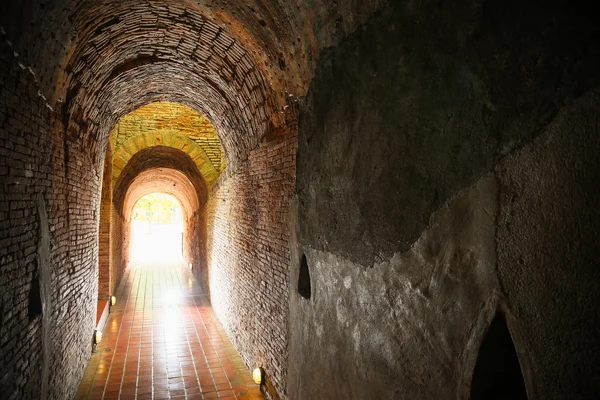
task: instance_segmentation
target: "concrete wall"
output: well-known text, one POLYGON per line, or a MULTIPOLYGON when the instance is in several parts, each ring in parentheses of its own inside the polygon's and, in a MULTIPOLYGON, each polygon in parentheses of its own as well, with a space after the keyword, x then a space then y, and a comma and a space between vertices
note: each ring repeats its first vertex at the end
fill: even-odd
POLYGON ((598 31, 589 11, 580 5, 461 1, 441 4, 407 2, 387 7, 350 38, 322 56, 308 94, 301 106, 297 168, 297 212, 291 213, 297 235, 292 242, 288 395, 295 399, 430 399, 469 398, 471 379, 481 342, 496 311, 504 312, 520 362, 530 399, 591 399, 600 396, 598 357, 600 353, 600 320, 593 308, 599 300, 598 189, 598 91, 591 90, 599 83, 597 48, 598 31), (301 255, 307 256, 312 286, 311 299, 302 298, 296 290, 301 255))
POLYGON ((506 296, 513 307, 515 322, 520 332, 521 345, 530 361, 534 393, 544 399, 591 399, 600 396, 600 316, 596 310, 600 300, 600 249, 598 238, 600 194, 597 184, 600 174, 600 159, 597 154, 600 147, 600 86, 562 109, 540 137, 502 161, 496 168, 500 189, 497 234, 498 273, 506 296))

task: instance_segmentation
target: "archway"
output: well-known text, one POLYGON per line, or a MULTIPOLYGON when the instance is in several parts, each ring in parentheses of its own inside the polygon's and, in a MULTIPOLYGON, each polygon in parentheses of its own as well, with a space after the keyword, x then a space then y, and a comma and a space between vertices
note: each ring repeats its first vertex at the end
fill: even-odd
POLYGON ((183 254, 183 210, 178 200, 174 197, 164 193, 156 192, 145 195, 137 201, 132 211, 130 259, 148 261, 176 261, 181 259, 183 254))
POLYGON ((119 243, 124 265, 128 265, 133 248, 132 237, 132 210, 137 201, 145 195, 155 192, 165 193, 175 197, 179 202, 183 211, 183 259, 187 265, 192 265, 195 274, 205 288, 208 280, 205 245, 206 230, 204 218, 205 214, 204 207, 208 199, 208 192, 216 182, 219 173, 225 166, 223 151, 216 133, 210 122, 196 111, 177 103, 154 103, 143 107, 125 116, 113 131, 109 145, 113 148, 112 191, 112 202, 115 212, 119 216, 121 229, 119 243))
MULTIPOLYGON (((123 196, 119 202, 115 202, 124 220, 124 232, 123 249, 124 253, 133 255, 132 248, 133 243, 131 234, 134 233, 135 213, 135 207, 145 196, 155 193, 160 193, 170 196, 177 201, 181 211, 182 236, 183 259, 186 263, 198 266, 201 262, 203 252, 201 248, 201 244, 198 240, 198 230, 201 225, 200 214, 201 203, 196 187, 185 174, 177 170, 169 168, 152 168, 139 173, 124 189, 123 196)), ((171 230, 177 229, 173 226, 171 230)), ((115 192, 120 193, 120 190, 115 192)))
POLYGON ((497 313, 492 322, 482 343, 472 379, 470 400, 527 400, 526 390, 518 356, 513 343, 512 338, 504 317, 501 313, 497 313))

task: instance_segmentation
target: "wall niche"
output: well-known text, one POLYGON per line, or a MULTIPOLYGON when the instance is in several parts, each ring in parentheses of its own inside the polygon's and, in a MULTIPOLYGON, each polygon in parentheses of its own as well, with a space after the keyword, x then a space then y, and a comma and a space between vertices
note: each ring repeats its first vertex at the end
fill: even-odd
POLYGON ((497 313, 492 322, 481 345, 472 380, 470 400, 528 400, 520 364, 514 344, 504 317, 501 313, 497 313))

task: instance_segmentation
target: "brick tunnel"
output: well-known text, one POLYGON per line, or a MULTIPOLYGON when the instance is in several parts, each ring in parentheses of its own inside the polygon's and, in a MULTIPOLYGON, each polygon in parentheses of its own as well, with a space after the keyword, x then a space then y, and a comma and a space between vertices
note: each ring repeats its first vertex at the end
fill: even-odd
POLYGON ((0 399, 526 399, 600 399, 600 175, 600 24, 592 6, 583 1, 421 1, 347 0, 338 2, 266 0, 2 0, 0 12, 0 399), (181 260, 143 263, 131 258, 132 226, 139 200, 157 192, 173 197, 182 210, 181 260))

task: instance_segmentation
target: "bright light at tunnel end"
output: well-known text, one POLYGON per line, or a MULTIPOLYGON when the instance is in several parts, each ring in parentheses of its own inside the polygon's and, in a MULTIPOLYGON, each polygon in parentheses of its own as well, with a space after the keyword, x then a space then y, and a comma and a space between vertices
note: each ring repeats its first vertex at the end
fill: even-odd
POLYGON ((155 262, 178 261, 182 260, 183 232, 183 217, 181 205, 174 197, 163 193, 151 193, 138 200, 133 210, 131 225, 131 256, 132 260, 155 262))

